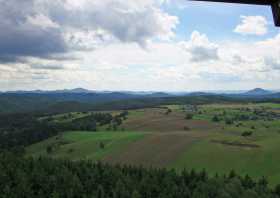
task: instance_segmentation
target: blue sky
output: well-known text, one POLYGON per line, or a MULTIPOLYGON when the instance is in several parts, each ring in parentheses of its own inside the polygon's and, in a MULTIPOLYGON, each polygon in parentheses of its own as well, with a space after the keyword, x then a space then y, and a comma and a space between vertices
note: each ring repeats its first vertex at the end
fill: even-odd
POLYGON ((270 6, 259 6, 174 0, 136 0, 132 1, 124 0, 55 0, 51 1, 43 0, 34 0, 26 1, 12 0, 6 1, 0 0, 0 91, 10 90, 59 89, 81 87, 94 90, 178 91, 215 90, 241 90, 259 87, 270 89, 279 89, 280 75, 280 33, 279 28, 274 27, 270 6))
POLYGON ((176 30, 176 35, 181 39, 186 37, 186 34, 190 35, 194 29, 195 30, 205 33, 212 39, 217 41, 224 40, 236 39, 247 40, 259 40, 273 36, 279 32, 279 28, 274 27, 273 19, 272 14, 271 7, 269 6, 248 5, 244 4, 220 3, 212 2, 197 2, 189 1, 184 3, 185 7, 181 8, 171 3, 162 5, 163 9, 170 13, 179 17, 180 19, 180 23, 176 30), (264 16, 269 23, 269 28, 268 33, 260 37, 255 36, 245 37, 241 35, 234 33, 233 30, 240 21, 240 16, 264 16))

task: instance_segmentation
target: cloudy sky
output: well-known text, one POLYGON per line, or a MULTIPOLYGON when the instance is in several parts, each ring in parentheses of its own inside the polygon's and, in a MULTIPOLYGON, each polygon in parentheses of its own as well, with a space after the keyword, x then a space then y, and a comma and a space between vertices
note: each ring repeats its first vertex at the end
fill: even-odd
POLYGON ((25 89, 26 90, 41 89, 48 90, 81 87, 94 90, 135 90, 182 91, 205 90, 241 90, 259 87, 270 89, 280 89, 280 29, 274 26, 270 7, 198 2, 193 2, 182 0, 38 0, 0 0, 0 91, 25 89))

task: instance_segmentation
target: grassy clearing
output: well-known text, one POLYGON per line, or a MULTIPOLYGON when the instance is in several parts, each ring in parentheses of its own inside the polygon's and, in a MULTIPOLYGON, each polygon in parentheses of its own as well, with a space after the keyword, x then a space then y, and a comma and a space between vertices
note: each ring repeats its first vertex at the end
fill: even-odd
POLYGON ((142 138, 146 135, 142 133, 130 132, 114 132, 65 132, 62 136, 58 136, 54 137, 42 142, 33 145, 27 148, 27 156, 34 156, 47 155, 56 158, 65 158, 75 160, 80 159, 84 159, 101 160, 105 156, 111 153, 119 152, 123 149, 130 143, 142 138), (48 146, 53 146, 54 150, 48 154, 47 149, 48 146), (104 148, 99 147, 101 143, 104 144, 104 148))
POLYGON ((279 152, 280 146, 280 136, 277 134, 272 135, 263 139, 246 139, 238 137, 221 135, 216 134, 209 138, 199 141, 194 144, 179 158, 170 166, 179 170, 185 169, 190 169, 194 168, 199 170, 206 169, 209 173, 213 175, 217 173, 222 174, 228 173, 230 170, 234 170, 240 174, 245 175, 247 174, 253 177, 258 178, 265 175, 269 180, 272 186, 280 182, 280 168, 279 164, 280 158, 279 152), (223 140, 249 144, 256 144, 261 147, 255 148, 227 145, 212 142, 210 138, 214 138, 223 140))

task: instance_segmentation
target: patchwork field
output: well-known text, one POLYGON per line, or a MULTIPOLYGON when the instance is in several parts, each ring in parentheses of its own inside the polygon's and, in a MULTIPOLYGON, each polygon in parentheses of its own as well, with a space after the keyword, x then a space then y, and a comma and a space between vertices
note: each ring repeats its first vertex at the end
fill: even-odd
POLYGON ((117 155, 113 154, 106 156, 103 160, 106 162, 121 164, 125 164, 140 165, 148 167, 150 166, 157 167, 166 167, 170 165, 173 161, 179 159, 180 157, 197 139, 188 134, 174 132, 171 134, 167 133, 163 134, 164 133, 159 133, 151 134, 140 140, 136 142, 130 144, 126 147, 125 151, 117 155))
MULTIPOLYGON (((233 169, 237 172, 243 175, 248 174, 253 177, 259 177, 264 176, 268 177, 272 185, 280 182, 280 157, 279 153, 280 147, 280 116, 278 112, 280 105, 271 103, 262 103, 258 104, 216 104, 195 106, 185 105, 170 105, 157 108, 153 108, 130 110, 127 117, 118 128, 122 130, 113 131, 103 130, 107 126, 103 126, 102 130, 95 132, 66 132, 61 135, 33 145, 27 148, 27 156, 35 156, 46 155, 58 158, 66 158, 74 160, 81 159, 88 159, 99 160, 110 163, 116 163, 160 167, 174 168, 178 170, 187 169, 205 169, 213 175, 217 173, 221 174, 226 173, 233 169), (47 148, 51 145, 52 149, 47 148)), ((61 119, 61 115, 56 116, 61 119)), ((120 112, 113 112, 116 114, 120 112)))
POLYGON ((144 133, 126 132, 77 132, 66 132, 59 136, 54 137, 49 139, 33 145, 27 148, 27 155, 37 156, 46 155, 57 158, 62 158, 75 160, 82 159, 101 160, 105 156, 109 154, 121 152, 123 148, 125 148, 127 144, 131 143, 143 138, 145 135, 144 133), (48 151, 48 148, 54 148, 50 151, 48 151))

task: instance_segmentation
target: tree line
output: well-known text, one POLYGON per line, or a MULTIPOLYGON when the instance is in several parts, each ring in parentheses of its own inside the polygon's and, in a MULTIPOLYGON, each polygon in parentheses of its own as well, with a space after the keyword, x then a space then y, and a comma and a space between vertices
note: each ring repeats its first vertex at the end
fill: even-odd
POLYGON ((70 122, 59 122, 51 121, 48 119, 40 119, 39 120, 40 116, 36 114, 18 114, 0 115, 0 149, 14 150, 19 151, 23 151, 23 147, 46 139, 53 136, 57 135, 62 132, 67 131, 72 131, 76 130, 85 131, 97 131, 99 126, 107 125, 116 130, 119 125, 121 125, 123 120, 127 118, 128 112, 124 111, 119 114, 113 116, 109 113, 92 113, 89 115, 79 118, 75 119, 70 122))
POLYGON ((264 177, 256 181, 248 176, 243 177, 239 176, 232 170, 228 175, 218 175, 211 177, 204 171, 197 172, 193 170, 189 171, 184 170, 179 173, 173 170, 159 169, 147 169, 140 167, 112 165, 90 162, 92 161, 73 161, 43 158, 29 158, 27 159, 7 153, 0 153, 0 197, 7 198, 11 198, 26 197, 30 198, 34 197, 51 198, 63 197, 72 198, 79 197, 88 198, 276 198, 280 197, 280 185, 273 189, 269 189, 267 180, 264 177))

